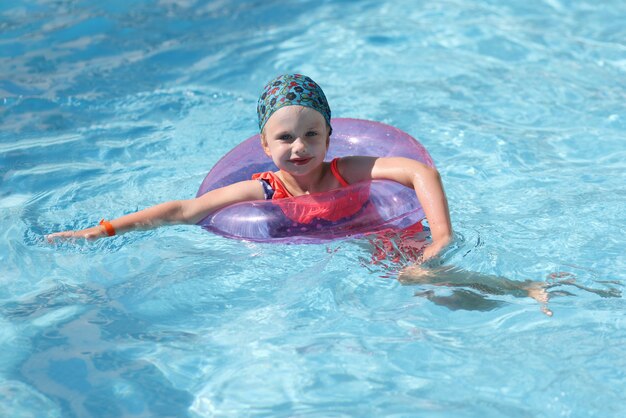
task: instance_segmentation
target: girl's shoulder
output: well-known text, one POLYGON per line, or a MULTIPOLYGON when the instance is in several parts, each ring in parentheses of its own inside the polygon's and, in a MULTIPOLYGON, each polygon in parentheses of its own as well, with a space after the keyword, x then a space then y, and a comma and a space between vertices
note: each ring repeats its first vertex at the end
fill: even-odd
POLYGON ((366 180, 370 180, 373 167, 377 157, 363 156, 347 156, 336 159, 336 168, 344 179, 350 184, 366 180))

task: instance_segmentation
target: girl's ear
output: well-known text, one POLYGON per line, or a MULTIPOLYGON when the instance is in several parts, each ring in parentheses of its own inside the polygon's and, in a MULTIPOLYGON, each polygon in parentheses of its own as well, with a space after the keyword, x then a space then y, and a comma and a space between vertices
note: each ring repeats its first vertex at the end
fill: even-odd
POLYGON ((265 138, 265 134, 263 133, 261 133, 261 144, 266 155, 271 158, 271 155, 267 142, 265 138))
POLYGON ((327 125, 327 133, 326 146, 326 150, 328 150, 330 141, 330 137, 332 133, 332 129, 331 127, 327 125))

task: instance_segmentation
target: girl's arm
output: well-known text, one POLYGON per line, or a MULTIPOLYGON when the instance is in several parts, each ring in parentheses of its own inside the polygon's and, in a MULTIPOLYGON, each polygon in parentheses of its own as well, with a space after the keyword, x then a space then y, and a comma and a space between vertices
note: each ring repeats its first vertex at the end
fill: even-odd
MULTIPOLYGON (((250 180, 240 182, 218 189, 214 190, 194 199, 170 201, 109 221, 118 235, 129 231, 155 228, 162 225, 173 224, 194 224, 215 211, 232 204, 246 201, 263 199, 263 188, 257 180, 250 180)), ((98 225, 93 227, 77 231, 67 231, 50 234, 46 238, 50 242, 57 238, 81 238, 93 240, 108 236, 105 226, 98 225)))
POLYGON ((414 189, 428 221, 430 227, 433 242, 425 250, 423 256, 424 260, 431 258, 440 252, 450 241, 452 237, 452 229, 447 200, 438 171, 419 162, 408 158, 394 157, 379 158, 373 157, 348 157, 340 160, 339 169, 349 183, 373 179, 385 179, 392 180, 414 189))

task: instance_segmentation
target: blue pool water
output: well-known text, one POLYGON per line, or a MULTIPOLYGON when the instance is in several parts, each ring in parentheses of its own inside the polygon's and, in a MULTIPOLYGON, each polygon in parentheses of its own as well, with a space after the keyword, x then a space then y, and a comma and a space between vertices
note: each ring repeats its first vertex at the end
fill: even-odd
POLYGON ((30 1, 1 2, 0 8, 0 416, 23 417, 397 416, 456 417, 541 417, 624 416, 626 412, 626 308, 622 294, 626 280, 626 4, 622 1, 511 0, 379 1, 30 1), (284 71, 300 71, 320 82, 336 116, 370 119, 392 124, 421 139, 437 163, 446 187, 457 239, 439 262, 465 270, 521 282, 530 279, 547 283, 549 274, 568 272, 577 284, 550 288, 553 318, 542 314, 536 300, 514 294, 491 292, 469 282, 461 286, 403 285, 395 278, 400 265, 371 265, 369 249, 359 240, 307 246, 253 244, 224 239, 192 226, 169 227, 90 243, 47 245, 41 235, 59 230, 83 228, 162 201, 192 197, 209 168, 233 146, 256 131, 255 100, 264 82, 284 71))

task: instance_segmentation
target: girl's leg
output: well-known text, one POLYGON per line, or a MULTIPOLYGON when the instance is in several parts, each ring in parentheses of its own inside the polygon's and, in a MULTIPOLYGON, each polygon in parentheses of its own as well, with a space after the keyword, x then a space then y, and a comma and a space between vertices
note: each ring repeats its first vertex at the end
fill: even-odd
POLYGON ((412 265, 405 268, 399 273, 398 280, 404 285, 417 284, 427 284, 441 286, 470 288, 478 291, 483 294, 492 295, 509 295, 517 297, 530 297, 539 302, 542 312, 550 317, 554 314, 548 307, 549 296, 547 292, 548 284, 543 282, 527 280, 522 282, 508 279, 503 277, 472 272, 451 266, 445 266, 430 268, 418 265, 412 265))

